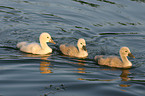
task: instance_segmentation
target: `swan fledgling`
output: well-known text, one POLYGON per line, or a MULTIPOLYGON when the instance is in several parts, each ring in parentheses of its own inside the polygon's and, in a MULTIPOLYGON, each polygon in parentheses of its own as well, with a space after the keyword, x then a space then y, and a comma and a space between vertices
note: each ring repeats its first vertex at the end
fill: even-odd
POLYGON ((120 55, 121 59, 120 61, 119 57, 115 56, 112 56, 106 57, 102 55, 98 56, 95 56, 94 60, 95 59, 96 62, 97 60, 98 64, 102 65, 106 65, 112 67, 125 68, 129 68, 133 65, 132 64, 128 59, 127 56, 135 58, 131 53, 128 47, 122 47, 120 50, 120 55))
POLYGON ((78 41, 77 46, 78 46, 78 50, 75 46, 71 45, 67 46, 68 45, 62 44, 60 45, 60 49, 63 54, 73 57, 84 58, 88 56, 88 53, 86 47, 86 43, 84 39, 80 38, 78 41))
POLYGON ((55 43, 52 39, 50 35, 47 33, 41 33, 40 37, 39 38, 40 44, 36 43, 21 42, 17 44, 17 48, 20 48, 20 50, 27 53, 38 54, 47 54, 52 52, 52 50, 47 44, 47 42, 50 42, 55 44, 55 43))

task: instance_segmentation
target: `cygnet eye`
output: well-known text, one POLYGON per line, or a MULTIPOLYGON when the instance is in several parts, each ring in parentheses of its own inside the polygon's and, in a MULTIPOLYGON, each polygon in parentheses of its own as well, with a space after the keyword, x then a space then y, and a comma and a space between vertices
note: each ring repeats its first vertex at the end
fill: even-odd
POLYGON ((80 43, 81 45, 83 44, 81 43, 80 43))
POLYGON ((49 38, 48 36, 47 38, 49 38))
POLYGON ((125 52, 127 52, 126 50, 125 52))

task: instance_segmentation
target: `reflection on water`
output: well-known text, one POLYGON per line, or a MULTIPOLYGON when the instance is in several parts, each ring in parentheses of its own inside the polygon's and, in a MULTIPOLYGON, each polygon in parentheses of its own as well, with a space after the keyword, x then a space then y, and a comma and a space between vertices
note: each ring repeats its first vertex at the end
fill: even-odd
MULTIPOLYGON (((130 74, 129 70, 122 70, 122 72, 120 76, 122 80, 123 81, 127 81, 131 80, 128 76, 128 74, 130 74)), ((130 87, 132 85, 124 84, 119 84, 120 87, 130 87)))
POLYGON ((87 69, 83 68, 77 68, 78 72, 77 70, 77 73, 86 73, 85 70, 87 69))
MULTIPOLYGON (((76 64, 80 66, 85 66, 86 64, 85 63, 86 61, 85 60, 73 59, 72 60, 74 61, 70 62, 72 61, 64 61, 66 60, 62 61, 68 63, 72 64, 76 64)), ((76 69, 78 70, 73 72, 82 73, 86 73, 85 70, 87 69, 83 68, 78 68, 76 69)), ((65 55, 64 57, 66 57, 65 55)), ((67 58, 68 58, 68 57, 67 56, 67 58)))
POLYGON ((76 58, 77 63, 75 63, 73 64, 83 65, 83 66, 87 64, 82 63, 87 61, 83 60, 77 60, 76 58))
MULTIPOLYGON (((76 64, 80 66, 85 66, 86 64, 82 62, 87 62, 84 60, 72 59, 76 61, 75 62, 65 61, 64 62, 72 64, 76 64)), ((85 68, 77 68, 77 71, 74 72, 81 73, 86 73, 85 69, 86 70, 85 68)))
POLYGON ((50 62, 41 62, 40 65, 40 70, 41 72, 40 73, 44 74, 53 73, 51 69, 52 68, 48 66, 50 66, 50 62))
POLYGON ((28 54, 23 55, 26 57, 37 57, 41 59, 42 61, 40 63, 40 73, 45 74, 53 73, 50 66, 51 66, 51 62, 49 62, 48 57, 52 55, 51 54, 45 55, 38 55, 28 54))
MULTIPOLYGON (((43 61, 40 62, 40 73, 43 74, 48 74, 53 73, 52 70, 53 69, 49 66, 51 66, 51 61, 50 63, 48 59, 50 55, 39 55, 27 54, 24 56, 29 57, 41 57, 39 58, 43 61)), ((80 66, 82 66, 82 67, 77 68, 77 70, 73 72, 80 73, 87 73, 86 70, 86 68, 83 68, 83 65, 84 66, 87 64, 83 63, 87 61, 84 60, 72 59, 73 61, 72 63, 71 60, 67 61, 62 61, 64 62, 72 64, 76 64, 80 66)), ((128 77, 128 73, 129 75, 130 73, 128 69, 123 69, 121 70, 122 72, 120 76, 122 82, 123 81, 127 81, 132 80, 128 77)), ((110 81, 121 80, 117 78, 118 79, 88 79, 78 78, 78 80, 82 80, 93 81, 110 81)), ((124 84, 119 84, 120 87, 129 87, 132 85, 124 84)), ((104 71, 111 71, 109 70, 113 71, 117 69, 111 68, 113 69, 101 69, 102 71, 106 70, 104 71)))
POLYGON ((47 62, 45 61, 40 62, 40 70, 41 72, 39 73, 46 74, 53 73, 51 69, 51 67, 48 67, 52 64, 49 62, 48 62, 47 58, 49 57, 43 57, 40 59, 45 60, 47 60, 47 62))
MULTIPOLYGON (((50 55, 51 57, 51 54, 45 55, 38 55, 28 54, 24 54, 24 57, 34 57, 42 60, 40 63, 40 73, 43 74, 47 74, 54 73, 52 70, 51 63, 48 59, 50 55)), ((80 66, 79 69, 78 67, 76 71, 73 72, 82 73, 86 73, 85 69, 86 70, 85 68, 81 68, 81 66, 85 66, 87 64, 83 63, 87 61, 84 60, 72 59, 74 61, 70 62, 72 61, 65 61, 64 59, 63 63, 64 62, 72 64, 76 64, 80 66)), ((66 58, 68 58, 67 56, 66 58)))
MULTIPOLYGON (((131 80, 128 76, 128 74, 130 74, 129 70, 125 69, 120 70, 122 71, 121 75, 120 76, 122 82, 123 81, 127 81, 131 80)), ((104 79, 106 80, 102 79, 104 80, 100 79, 88 79, 78 78, 78 80, 82 80, 93 81, 111 81, 120 80, 120 79, 116 78, 118 79, 104 79)), ((119 84, 120 87, 130 87, 132 85, 126 84, 119 84)), ((112 71, 116 69, 101 69, 104 70, 111 70, 112 71)), ((123 91, 126 91, 124 90, 120 89, 123 91)))
POLYGON ((122 81, 126 81, 131 80, 128 76, 128 74, 130 74, 129 70, 125 69, 127 70, 122 70, 122 72, 120 76, 122 80, 122 81))

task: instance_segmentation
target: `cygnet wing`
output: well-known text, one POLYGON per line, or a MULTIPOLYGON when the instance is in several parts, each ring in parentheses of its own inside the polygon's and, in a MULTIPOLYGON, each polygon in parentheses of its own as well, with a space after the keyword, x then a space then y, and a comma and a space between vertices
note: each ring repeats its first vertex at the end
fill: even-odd
POLYGON ((77 48, 76 47, 72 45, 66 46, 65 44, 61 44, 60 47, 61 52, 66 55, 72 56, 76 56, 79 52, 77 48))
POLYGON ((106 56, 100 55, 102 56, 95 56, 95 60, 99 63, 97 64, 104 65, 112 67, 122 67, 123 66, 122 61, 118 58, 120 57, 114 56, 106 56))

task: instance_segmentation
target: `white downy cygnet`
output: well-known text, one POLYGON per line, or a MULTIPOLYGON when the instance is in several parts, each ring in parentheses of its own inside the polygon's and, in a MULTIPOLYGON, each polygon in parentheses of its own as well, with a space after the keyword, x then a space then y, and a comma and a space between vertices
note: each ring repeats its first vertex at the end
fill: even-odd
POLYGON ((17 48, 18 48, 22 51, 27 53, 38 54, 47 54, 52 52, 52 50, 47 44, 47 42, 50 42, 55 44, 55 42, 54 42, 49 34, 44 32, 43 34, 42 32, 39 38, 40 44, 36 43, 21 42, 17 44, 17 48))

